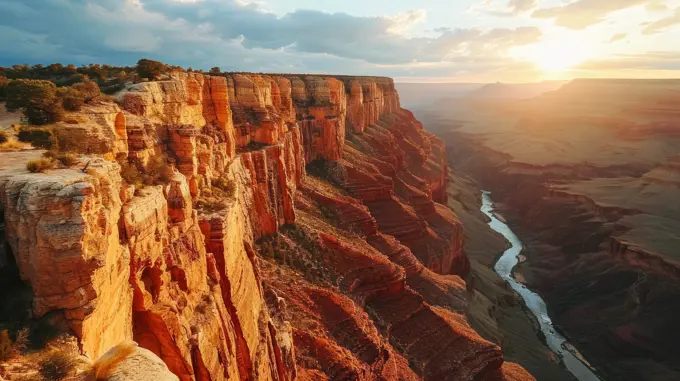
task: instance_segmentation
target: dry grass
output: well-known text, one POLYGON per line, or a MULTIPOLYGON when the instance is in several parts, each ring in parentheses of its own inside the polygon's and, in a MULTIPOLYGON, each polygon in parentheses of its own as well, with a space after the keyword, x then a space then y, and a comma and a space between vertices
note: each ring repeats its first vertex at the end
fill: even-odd
POLYGON ((105 380, 110 376, 114 368, 121 362, 136 351, 137 345, 135 342, 130 341, 128 342, 124 342, 114 347, 108 351, 98 359, 94 363, 91 368, 91 374, 93 374, 96 380, 105 380))
POLYGON ((39 373, 44 381, 60 381, 72 375, 76 370, 77 360, 74 355, 66 351, 53 350, 42 355, 38 362, 39 373))
POLYGON ((236 186, 235 181, 229 179, 224 176, 219 178, 212 181, 212 185, 217 188, 223 191, 226 197, 233 198, 236 190, 236 186))
POLYGON ((227 209, 234 195, 233 192, 230 194, 216 187, 203 189, 196 203, 197 208, 210 213, 227 209))
POLYGON ((66 167, 70 167, 75 165, 79 163, 80 162, 77 156, 71 153, 63 153, 55 156, 55 159, 62 165, 66 167))
POLYGON ((15 140, 8 140, 0 145, 0 152, 5 151, 14 151, 21 150, 25 148, 25 145, 15 140))
POLYGON ((36 160, 31 160, 27 163, 26 167, 29 172, 34 173, 41 173, 46 171, 55 167, 55 163, 52 159, 44 157, 36 160))

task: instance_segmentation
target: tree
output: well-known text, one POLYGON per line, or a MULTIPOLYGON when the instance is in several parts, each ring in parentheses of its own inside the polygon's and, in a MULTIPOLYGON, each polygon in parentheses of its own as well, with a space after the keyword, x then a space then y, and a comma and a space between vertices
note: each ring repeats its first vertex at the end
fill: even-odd
POLYGON ((221 73, 221 69, 218 67, 212 67, 209 72, 211 73, 209 74, 219 74, 221 73))
POLYGON ((163 64, 162 62, 145 59, 140 59, 137 64, 137 72, 141 78, 147 78, 152 80, 156 79, 169 70, 166 64, 163 64))
POLYGON ((72 87, 61 87, 57 89, 57 96, 61 99, 62 103, 64 109, 70 111, 79 111, 85 102, 85 95, 80 91, 72 87))
POLYGON ((4 76, 0 76, 0 101, 4 101, 6 98, 6 90, 8 83, 9 85, 9 80, 5 77, 4 76))
POLYGON ((84 97, 85 102, 89 102, 101 95, 101 91, 98 85, 87 77, 85 77, 82 82, 74 84, 72 88, 82 93, 84 97))
POLYGON ((71 75, 75 74, 77 73, 77 69, 74 64, 68 64, 66 68, 63 70, 64 74, 71 75))
POLYGON ((21 110, 30 123, 40 125, 56 122, 62 119, 64 111, 60 100, 57 96, 57 88, 55 84, 49 81, 41 80, 18 79, 10 82, 6 88, 6 107, 8 111, 13 112, 21 110))

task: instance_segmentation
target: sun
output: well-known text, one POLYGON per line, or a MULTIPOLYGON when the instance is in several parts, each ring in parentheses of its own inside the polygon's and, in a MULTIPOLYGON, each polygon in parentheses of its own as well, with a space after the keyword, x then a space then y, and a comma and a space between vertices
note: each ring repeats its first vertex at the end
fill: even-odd
POLYGON ((537 52, 532 60, 544 71, 549 72, 558 72, 567 70, 585 61, 587 58, 578 48, 562 47, 545 47, 537 52))
POLYGON ((541 43, 527 47, 527 49, 520 54, 519 58, 533 63, 546 73, 551 73, 567 71, 591 58, 589 50, 582 44, 575 43, 574 41, 552 41, 541 43))

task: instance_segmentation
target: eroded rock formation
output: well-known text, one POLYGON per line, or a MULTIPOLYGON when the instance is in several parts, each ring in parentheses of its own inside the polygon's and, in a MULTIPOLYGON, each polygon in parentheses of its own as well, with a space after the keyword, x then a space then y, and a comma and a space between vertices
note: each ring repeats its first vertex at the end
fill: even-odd
POLYGON ((78 338, 85 356, 96 358, 121 341, 133 340, 159 357, 180 380, 358 380, 435 380, 534 379, 519 367, 504 363, 500 348, 477 335, 465 322, 466 291, 463 279, 470 267, 462 249, 462 226, 456 216, 439 202, 445 201, 447 172, 443 141, 426 131, 410 112, 401 109, 392 80, 386 78, 246 75, 211 76, 176 72, 169 80, 135 84, 117 95, 117 103, 90 105, 54 128, 61 148, 81 153, 82 165, 33 175, 21 170, 0 171, 0 195, 7 239, 23 279, 34 289, 33 316, 58 315, 78 338))

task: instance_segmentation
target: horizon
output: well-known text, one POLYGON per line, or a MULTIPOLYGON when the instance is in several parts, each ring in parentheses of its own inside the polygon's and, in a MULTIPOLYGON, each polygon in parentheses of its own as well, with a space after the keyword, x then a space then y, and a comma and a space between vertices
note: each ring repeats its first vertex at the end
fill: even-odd
POLYGON ((680 46, 672 46, 667 41, 680 41, 680 0, 467 0, 455 3, 427 0, 414 4, 406 0, 365 2, 359 1, 266 0, 260 1, 229 0, 104 0, 97 2, 82 0, 31 0, 20 3, 8 0, 0 0, 0 65, 64 62, 84 65, 95 62, 131 65, 141 56, 179 66, 206 69, 217 65, 225 71, 303 73, 343 73, 369 76, 380 75, 394 78, 397 83, 443 82, 448 83, 531 83, 546 80, 569 80, 577 78, 629 78, 652 79, 680 77, 680 46))

